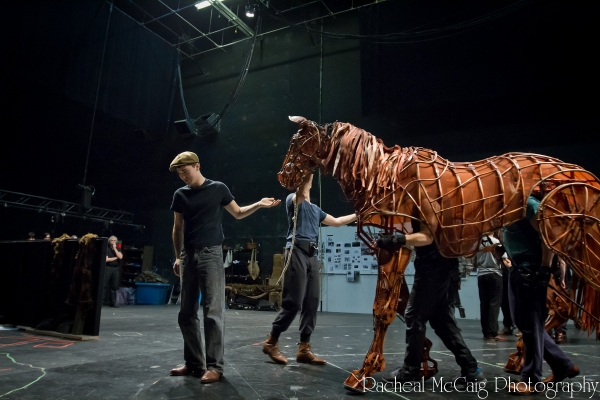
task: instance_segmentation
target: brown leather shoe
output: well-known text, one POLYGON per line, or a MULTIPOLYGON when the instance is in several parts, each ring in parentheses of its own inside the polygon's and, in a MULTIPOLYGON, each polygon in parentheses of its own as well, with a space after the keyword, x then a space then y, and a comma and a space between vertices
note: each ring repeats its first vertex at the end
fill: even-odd
POLYGON ((510 382, 507 388, 507 389, 511 395, 519 395, 523 396, 534 395, 538 393, 534 388, 533 385, 530 385, 524 382, 510 382))
POLYGON ((170 370, 170 375, 173 376, 186 376, 190 375, 199 377, 203 375, 204 371, 197 372, 190 369, 185 365, 184 366, 176 368, 170 370))
POLYGON ((222 376, 222 373, 218 371, 214 370, 208 370, 201 378, 201 383, 211 383, 216 382, 220 380, 222 376))
POLYGON ((513 333, 513 329, 510 327, 504 327, 502 331, 498 332, 501 334, 507 335, 511 335, 513 333))
POLYGON ((541 382, 545 383, 556 382, 560 382, 568 378, 572 378, 578 375, 579 375, 580 371, 578 367, 575 365, 570 369, 562 373, 559 373, 555 374, 554 372, 548 377, 541 382))
POLYGON ((278 364, 287 364, 288 362, 287 358, 282 354, 278 348, 277 341, 273 341, 271 335, 269 334, 266 341, 263 344, 263 350, 262 348, 263 353, 268 355, 271 359, 273 361, 278 364))
POLYGON ((299 342, 299 349, 296 358, 297 362, 302 363, 306 363, 316 365, 322 365, 326 364, 326 361, 317 357, 311 350, 310 343, 308 342, 299 342))
POLYGON ((484 336, 484 340, 487 340, 492 341, 490 340, 499 341, 507 341, 507 339, 505 337, 496 335, 497 336, 484 336))

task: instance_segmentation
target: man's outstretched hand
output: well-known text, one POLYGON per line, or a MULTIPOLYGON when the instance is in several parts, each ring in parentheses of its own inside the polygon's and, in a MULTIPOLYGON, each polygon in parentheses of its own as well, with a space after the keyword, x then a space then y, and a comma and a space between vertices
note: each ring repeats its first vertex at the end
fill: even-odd
POLYGON ((268 208, 276 206, 279 204, 280 204, 281 200, 272 198, 262 198, 259 203, 262 208, 268 208))

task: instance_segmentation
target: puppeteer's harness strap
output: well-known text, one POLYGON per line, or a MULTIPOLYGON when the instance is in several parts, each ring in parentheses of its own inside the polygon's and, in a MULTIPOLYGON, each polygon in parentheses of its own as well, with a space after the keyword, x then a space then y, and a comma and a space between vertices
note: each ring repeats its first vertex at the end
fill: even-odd
MULTIPOLYGON (((294 199, 294 215, 292 219, 293 221, 293 229, 292 240, 285 266, 284 267, 282 272, 277 282, 277 285, 282 280, 287 269, 290 263, 294 246, 296 233, 297 222, 298 210, 298 206, 297 197, 298 191, 295 192, 294 199)), ((283 283, 282 288, 283 290, 283 283)))

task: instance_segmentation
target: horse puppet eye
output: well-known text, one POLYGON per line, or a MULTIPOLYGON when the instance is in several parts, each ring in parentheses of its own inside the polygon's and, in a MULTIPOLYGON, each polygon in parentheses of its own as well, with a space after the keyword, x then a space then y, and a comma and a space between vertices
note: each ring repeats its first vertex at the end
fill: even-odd
POLYGON ((286 171, 284 172, 289 174, 290 173, 294 170, 295 166, 293 163, 288 163, 284 166, 283 170, 286 171))

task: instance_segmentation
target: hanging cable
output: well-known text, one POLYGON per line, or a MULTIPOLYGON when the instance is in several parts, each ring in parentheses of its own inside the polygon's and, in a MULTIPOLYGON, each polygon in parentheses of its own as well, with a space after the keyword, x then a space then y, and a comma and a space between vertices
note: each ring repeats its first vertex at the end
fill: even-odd
POLYGON ((189 114, 184 97, 181 73, 180 58, 181 60, 181 53, 179 53, 177 69, 179 84, 180 93, 182 105, 184 112, 186 124, 189 130, 194 134, 198 134, 198 130, 194 122, 196 122, 190 118, 189 114))
POLYGON ((214 131, 231 107, 235 105, 239 97, 240 92, 244 85, 249 69, 253 57, 256 41, 261 24, 261 17, 259 14, 256 24, 253 37, 248 49, 245 61, 238 77, 237 83, 230 96, 229 100, 225 105, 222 110, 213 121, 209 122, 209 125, 198 124, 198 122, 203 116, 194 119, 190 116, 185 102, 183 88, 183 82, 181 74, 181 58, 179 56, 177 68, 181 100, 185 116, 186 124, 189 130, 193 133, 201 137, 214 133, 214 131))
POLYGON ((85 187, 87 175, 89 159, 94 128, 98 101, 100 89, 102 74, 103 66, 105 55, 108 35, 111 19, 113 7, 112 1, 110 4, 104 42, 99 73, 98 82, 95 99, 92 118, 90 133, 88 144, 85 166, 84 171, 83 181, 81 186, 85 187))
MULTIPOLYGON (((322 104, 323 72, 323 36, 321 36, 320 45, 320 61, 319 84, 319 124, 323 123, 322 122, 322 104)), ((323 296, 324 258, 324 249, 319 249, 319 270, 321 279, 320 292, 320 301, 321 313, 323 310, 323 296)), ((322 192, 321 169, 319 169, 318 172, 319 203, 319 207, 322 209, 323 208, 322 199, 322 192)), ((323 241, 322 236, 322 223, 319 223, 319 235, 320 243, 324 242, 323 241)), ((321 28, 321 33, 323 30, 323 22, 322 18, 320 22, 321 28)))
POLYGON ((503 17, 531 3, 531 0, 520 0, 485 14, 439 28, 415 31, 416 27, 400 32, 387 34, 365 35, 336 33, 323 31, 306 26, 306 22, 293 23, 287 19, 281 16, 281 12, 272 7, 267 8, 267 15, 276 20, 287 25, 292 28, 302 29, 315 34, 334 39, 357 39, 377 43, 389 44, 406 43, 435 40, 440 39, 466 31, 484 23, 503 17))
POLYGON ((221 120, 233 105, 234 106, 239 98, 239 94, 245 82, 249 69, 253 56, 256 41, 260 27, 261 23, 261 16, 259 13, 254 31, 253 39, 249 48, 247 56, 243 67, 241 71, 238 79, 238 83, 235 88, 230 97, 230 99, 216 119, 211 125, 211 127, 215 127, 221 120))

